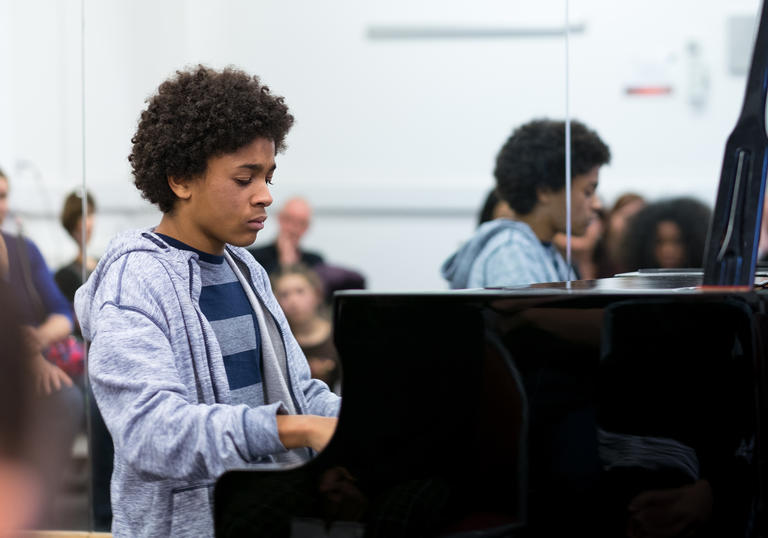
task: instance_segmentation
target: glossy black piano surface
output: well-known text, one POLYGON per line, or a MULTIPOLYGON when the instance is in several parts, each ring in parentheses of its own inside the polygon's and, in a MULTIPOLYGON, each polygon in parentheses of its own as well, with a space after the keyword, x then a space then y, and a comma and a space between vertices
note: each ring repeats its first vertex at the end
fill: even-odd
POLYGON ((624 535, 628 501, 641 490, 682 487, 693 480, 673 467, 617 467, 606 472, 600 458, 599 431, 675 440, 694 450, 702 478, 710 482, 716 501, 712 521, 706 526, 719 536, 759 536, 765 475, 760 450, 765 321, 763 292, 701 292, 701 273, 673 274, 642 273, 605 280, 541 285, 523 289, 412 293, 342 292, 335 297, 335 338, 343 366, 343 402, 339 425, 330 445, 309 464, 292 470, 230 471, 219 480, 214 496, 217 536, 482 536, 624 535))

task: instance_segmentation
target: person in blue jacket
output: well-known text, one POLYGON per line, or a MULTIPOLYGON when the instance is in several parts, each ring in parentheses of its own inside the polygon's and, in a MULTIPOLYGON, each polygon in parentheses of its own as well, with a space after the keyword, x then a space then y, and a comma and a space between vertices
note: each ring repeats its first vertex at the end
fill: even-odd
POLYGON ((202 66, 177 73, 162 84, 142 112, 129 158, 138 190, 164 213, 156 228, 126 232, 113 239, 86 283, 76 294, 75 306, 84 337, 90 341, 89 372, 95 397, 114 443, 115 462, 112 480, 113 536, 212 536, 212 489, 216 478, 226 470, 257 464, 301 463, 326 446, 334 432, 341 400, 322 381, 311 379, 308 365, 271 290, 266 272, 243 247, 251 245, 265 224, 277 155, 294 120, 282 98, 274 95, 256 77, 232 68, 219 71, 202 66))

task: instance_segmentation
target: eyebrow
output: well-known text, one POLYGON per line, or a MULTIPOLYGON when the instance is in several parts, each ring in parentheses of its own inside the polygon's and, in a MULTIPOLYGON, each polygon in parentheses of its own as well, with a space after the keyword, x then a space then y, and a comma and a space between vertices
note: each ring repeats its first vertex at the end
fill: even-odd
MULTIPOLYGON (((245 168, 255 172, 259 172, 265 169, 263 164, 251 164, 247 163, 243 164, 237 166, 237 168, 245 168)), ((271 164, 273 165, 269 168, 269 172, 274 172, 276 169, 276 164, 271 164)))

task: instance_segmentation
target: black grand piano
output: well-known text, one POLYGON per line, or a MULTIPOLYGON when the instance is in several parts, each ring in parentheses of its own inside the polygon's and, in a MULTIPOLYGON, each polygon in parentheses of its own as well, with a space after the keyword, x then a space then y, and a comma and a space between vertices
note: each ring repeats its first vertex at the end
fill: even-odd
POLYGON ((415 536, 615 536, 624 523, 626 503, 641 490, 683 486, 699 477, 710 482, 716 502, 717 536, 744 536, 758 524, 765 474, 758 435, 767 325, 763 291, 726 292, 700 291, 701 274, 666 275, 642 274, 598 281, 545 285, 519 290, 469 290, 464 292, 389 294, 342 292, 335 298, 336 339, 345 370, 344 399, 337 432, 327 448, 306 466, 288 470, 230 472, 220 479, 215 494, 216 527, 218 536, 415 536), (699 468, 694 477, 662 458, 607 470, 601 467, 599 436, 604 431, 639 439, 672 439, 692 449, 699 468))
POLYGON ((719 191, 702 271, 642 271, 600 280, 535 285, 527 288, 411 293, 337 292, 334 305, 335 339, 344 370, 343 401, 337 431, 327 448, 304 467, 226 472, 214 489, 216 536, 340 537, 645 536, 631 526, 627 504, 643 491, 707 492, 684 503, 706 505, 697 524, 680 530, 678 536, 767 537, 765 504, 768 487, 765 365, 768 358, 768 274, 756 267, 756 251, 768 158, 765 115, 768 78, 768 3, 764 3, 742 113, 726 145, 719 191))

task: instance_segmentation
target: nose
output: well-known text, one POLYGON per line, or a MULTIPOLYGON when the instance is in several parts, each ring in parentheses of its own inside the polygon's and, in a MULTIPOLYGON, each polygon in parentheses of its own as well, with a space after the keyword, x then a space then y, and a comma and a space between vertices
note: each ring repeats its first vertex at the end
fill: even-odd
POLYGON ((254 189, 251 195, 250 200, 251 205, 256 206, 262 206, 267 207, 271 205, 273 201, 268 184, 264 181, 254 182, 254 189))

